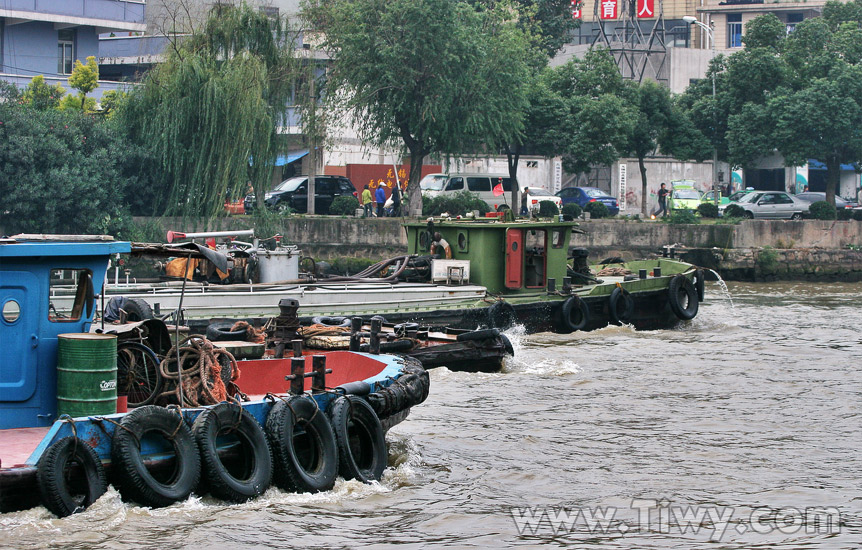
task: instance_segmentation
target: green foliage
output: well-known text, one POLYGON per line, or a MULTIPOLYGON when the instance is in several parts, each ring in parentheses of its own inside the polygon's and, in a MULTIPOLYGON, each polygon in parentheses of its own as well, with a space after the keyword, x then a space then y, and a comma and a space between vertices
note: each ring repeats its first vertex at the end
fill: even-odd
POLYGON ((78 90, 80 98, 79 107, 82 110, 87 110, 86 100, 86 94, 94 90, 98 85, 99 70, 94 56, 88 56, 86 65, 82 64, 80 60, 76 60, 71 74, 69 78, 69 82, 73 89, 78 90))
POLYGON ((89 113, 95 112, 96 104, 96 99, 91 97, 83 97, 84 105, 82 110, 82 97, 68 94, 63 96, 58 105, 57 109, 62 111, 73 110, 83 111, 89 113))
POLYGON ((100 102, 101 112, 110 118, 119 110, 128 98, 128 93, 117 90, 109 90, 103 94, 100 102))
POLYGON ((726 208, 724 212, 723 216, 727 218, 743 218, 746 214, 746 210, 737 204, 731 202, 726 208))
POLYGON ((21 93, 16 85, 4 80, 0 80, 0 102, 18 102, 21 98, 21 93))
POLYGON ((539 207, 538 214, 541 217, 547 217, 558 216, 560 212, 557 206, 553 201, 547 200, 541 200, 538 204, 539 207))
POLYGON ((862 221, 862 210, 854 210, 852 216, 853 220, 860 221, 862 221))
POLYGON ((242 192, 248 180, 252 182, 257 196, 261 198, 268 186, 278 143, 277 128, 286 118, 293 81, 292 39, 286 30, 286 20, 271 17, 243 3, 240 7, 220 5, 211 12, 204 29, 176 46, 166 60, 148 73, 142 85, 132 91, 120 117, 134 140, 150 149, 167 183, 167 193, 151 194, 156 209, 195 218, 223 215, 224 197, 242 192))
POLYGON ((668 219, 668 223, 676 225, 679 224, 700 224, 700 219, 696 215, 694 211, 689 209, 673 210, 668 219))
POLYGON ((427 216, 434 216, 446 213, 450 216, 464 215, 477 209, 481 216, 490 211, 489 205, 474 194, 465 190, 452 194, 442 194, 432 198, 423 197, 423 208, 422 215, 427 216))
POLYGON ((331 204, 329 212, 332 215, 344 215, 353 216, 357 208, 359 208, 359 202, 357 198, 349 195, 343 195, 335 198, 331 204))
POLYGON ((562 210, 562 214, 569 219, 576 219, 580 217, 582 213, 582 208, 578 204, 574 203, 564 204, 562 210))
POLYGON ((703 218, 718 218, 718 206, 711 202, 709 203, 702 203, 698 206, 697 211, 703 218))
POLYGON ((590 202, 585 205, 584 211, 590 214, 591 219, 599 219, 608 217, 610 213, 606 205, 603 203, 597 201, 595 202, 590 202))
POLYGON ((774 272, 778 264, 778 252, 769 246, 765 246, 758 254, 758 266, 762 272, 767 272, 769 273, 774 272))
POLYGON ((823 220, 835 220, 837 216, 837 212, 835 207, 825 201, 818 201, 811 204, 809 209, 810 217, 814 219, 823 220))
POLYGON ((36 75, 31 81, 25 89, 22 97, 25 104, 26 104, 37 110, 42 110, 53 109, 57 107, 61 99, 65 94, 65 90, 59 83, 54 86, 49 86, 45 81, 43 75, 36 75))
POLYGON ((104 121, 77 111, 35 110, 12 104, 0 104, 0 167, 0 210, 3 214, 4 230, 9 233, 104 233, 119 234, 126 225, 128 216, 122 205, 126 191, 136 183, 126 164, 125 152, 130 148, 118 133, 104 121))

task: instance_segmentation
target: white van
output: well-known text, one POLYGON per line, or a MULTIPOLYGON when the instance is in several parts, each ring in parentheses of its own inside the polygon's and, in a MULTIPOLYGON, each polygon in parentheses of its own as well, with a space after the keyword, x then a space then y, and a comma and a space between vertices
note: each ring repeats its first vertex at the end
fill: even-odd
MULTIPOLYGON (((420 188, 424 196, 434 197, 444 194, 453 194, 463 190, 467 190, 477 195, 480 199, 485 201, 493 210, 500 211, 512 208, 511 201, 511 194, 512 190, 511 179, 508 174, 464 173, 454 173, 448 174, 437 173, 425 175, 420 182, 420 188), (504 193, 498 197, 494 195, 493 188, 501 182, 504 193)), ((516 213, 520 208, 515 208, 516 213)))

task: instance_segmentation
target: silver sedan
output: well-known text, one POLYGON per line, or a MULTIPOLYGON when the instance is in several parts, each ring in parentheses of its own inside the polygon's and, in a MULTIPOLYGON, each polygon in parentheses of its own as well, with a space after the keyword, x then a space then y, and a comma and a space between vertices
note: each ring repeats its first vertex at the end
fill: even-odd
MULTIPOLYGON (((736 204, 745 210, 745 217, 749 219, 787 219, 798 220, 808 213, 810 204, 800 200, 785 192, 773 191, 755 191, 744 196, 736 204)), ((721 205, 718 210, 722 216, 728 205, 721 205)))

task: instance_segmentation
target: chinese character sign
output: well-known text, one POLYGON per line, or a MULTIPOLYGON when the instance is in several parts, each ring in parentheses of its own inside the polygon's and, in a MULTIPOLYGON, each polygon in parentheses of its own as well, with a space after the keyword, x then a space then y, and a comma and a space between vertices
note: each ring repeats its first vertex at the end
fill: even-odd
POLYGON ((618 16, 618 11, 617 0, 600 0, 600 19, 616 19, 618 16))
POLYGON ((655 17, 655 0, 637 0, 637 18, 650 18, 655 17))
POLYGON ((582 15, 581 0, 572 0, 571 4, 572 8, 572 15, 573 19, 581 19, 582 15))

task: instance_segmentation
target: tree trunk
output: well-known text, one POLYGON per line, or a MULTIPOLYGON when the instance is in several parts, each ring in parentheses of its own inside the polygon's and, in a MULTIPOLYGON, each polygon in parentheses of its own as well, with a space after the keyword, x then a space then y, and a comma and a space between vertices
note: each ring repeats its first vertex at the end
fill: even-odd
POLYGON ((644 161, 644 156, 640 155, 638 157, 639 166, 642 182, 642 215, 645 220, 648 216, 648 193, 647 172, 644 161))
POLYGON ((826 202, 835 207, 835 198, 840 181, 840 161, 837 155, 830 155, 826 160, 827 177, 826 180, 826 202))
POLYGON ((408 214, 412 217, 417 217, 422 215, 422 197, 419 185, 421 178, 422 166, 426 154, 422 148, 418 147, 408 147, 410 152, 410 167, 407 192, 409 201, 408 206, 408 214))
POLYGON ((511 182, 511 201, 509 204, 512 211, 515 216, 519 215, 520 211, 519 204, 519 196, 520 186, 517 180, 517 171, 520 154, 520 146, 515 146, 515 151, 513 152, 507 145, 506 147, 508 170, 511 182))

